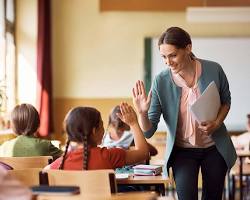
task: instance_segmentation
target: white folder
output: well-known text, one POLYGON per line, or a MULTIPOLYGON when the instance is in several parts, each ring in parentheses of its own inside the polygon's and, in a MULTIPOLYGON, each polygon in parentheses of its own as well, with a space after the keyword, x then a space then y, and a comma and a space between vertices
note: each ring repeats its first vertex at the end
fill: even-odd
POLYGON ((216 85, 214 81, 212 81, 204 91, 201 95, 190 107, 191 112, 195 118, 198 122, 199 123, 206 121, 211 121, 216 119, 217 115, 221 105, 220 98, 220 96, 216 85))

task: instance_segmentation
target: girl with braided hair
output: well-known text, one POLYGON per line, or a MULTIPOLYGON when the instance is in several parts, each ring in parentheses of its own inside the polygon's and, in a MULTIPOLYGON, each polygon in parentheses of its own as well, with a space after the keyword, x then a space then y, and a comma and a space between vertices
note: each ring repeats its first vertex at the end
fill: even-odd
POLYGON ((136 114, 132 107, 126 103, 121 103, 120 108, 122 112, 117 114, 122 121, 129 125, 134 134, 135 149, 130 150, 126 150, 119 148, 112 148, 110 149, 98 147, 99 144, 101 144, 104 133, 103 123, 100 112, 94 108, 90 107, 77 107, 73 109, 66 115, 65 122, 65 127, 68 137, 66 148, 64 155, 56 160, 44 169, 54 169, 77 170, 111 169, 113 169, 127 165, 134 164, 147 159, 149 155, 148 146, 138 123, 136 114), (69 144, 72 142, 76 143, 76 148, 68 152, 69 144))

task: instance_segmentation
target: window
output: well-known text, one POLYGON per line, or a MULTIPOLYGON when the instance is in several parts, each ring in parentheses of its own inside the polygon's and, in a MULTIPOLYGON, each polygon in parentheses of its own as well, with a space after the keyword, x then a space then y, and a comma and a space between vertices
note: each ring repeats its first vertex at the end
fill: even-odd
POLYGON ((16 68, 15 61, 16 61, 15 52, 15 0, 0 0, 0 129, 9 128, 8 118, 7 113, 12 109, 15 104, 16 100, 15 96, 16 92, 16 86, 15 82, 16 78, 16 68))

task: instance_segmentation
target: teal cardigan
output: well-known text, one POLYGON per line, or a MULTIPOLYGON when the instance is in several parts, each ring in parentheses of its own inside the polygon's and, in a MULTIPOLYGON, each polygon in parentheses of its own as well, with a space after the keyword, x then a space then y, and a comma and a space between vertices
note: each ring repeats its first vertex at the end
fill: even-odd
MULTIPOLYGON (((150 138, 154 134, 157 129, 161 114, 162 114, 168 129, 167 134, 166 145, 165 160, 164 175, 168 177, 169 162, 168 162, 175 143, 176 134, 178 118, 179 107, 181 94, 181 88, 176 85, 173 80, 171 74, 170 69, 166 69, 157 75, 153 83, 152 90, 152 97, 150 107, 148 114, 149 119, 152 124, 152 128, 144 133, 145 137, 150 138)), ((198 81, 198 85, 201 92, 202 93, 211 82, 214 81, 219 91, 221 104, 228 104, 230 107, 231 101, 231 95, 229 89, 229 85, 225 74, 221 66, 217 63, 210 61, 198 59, 201 63, 202 70, 201 75, 198 81)), ((224 159, 229 169, 233 166, 236 160, 237 156, 233 145, 230 137, 224 124, 224 123, 212 134, 212 138, 215 143, 217 149, 224 159)))

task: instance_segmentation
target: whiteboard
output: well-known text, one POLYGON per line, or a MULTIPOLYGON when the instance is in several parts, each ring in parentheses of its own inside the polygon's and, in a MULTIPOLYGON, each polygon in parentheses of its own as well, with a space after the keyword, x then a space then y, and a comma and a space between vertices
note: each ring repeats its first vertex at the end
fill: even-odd
MULTIPOLYGON (((247 118, 246 116, 250 111, 250 37, 193 37, 192 40, 193 52, 198 58, 210 60, 217 62, 221 65, 228 78, 231 94, 232 101, 231 108, 227 117, 225 123, 229 131, 241 131, 246 129, 246 122, 247 118)), ((152 38, 152 48, 151 55, 152 57, 151 80, 167 66, 163 62, 162 58, 160 56, 158 46, 158 38, 152 38)), ((166 131, 166 127, 162 118, 158 126, 158 131, 166 131)))

